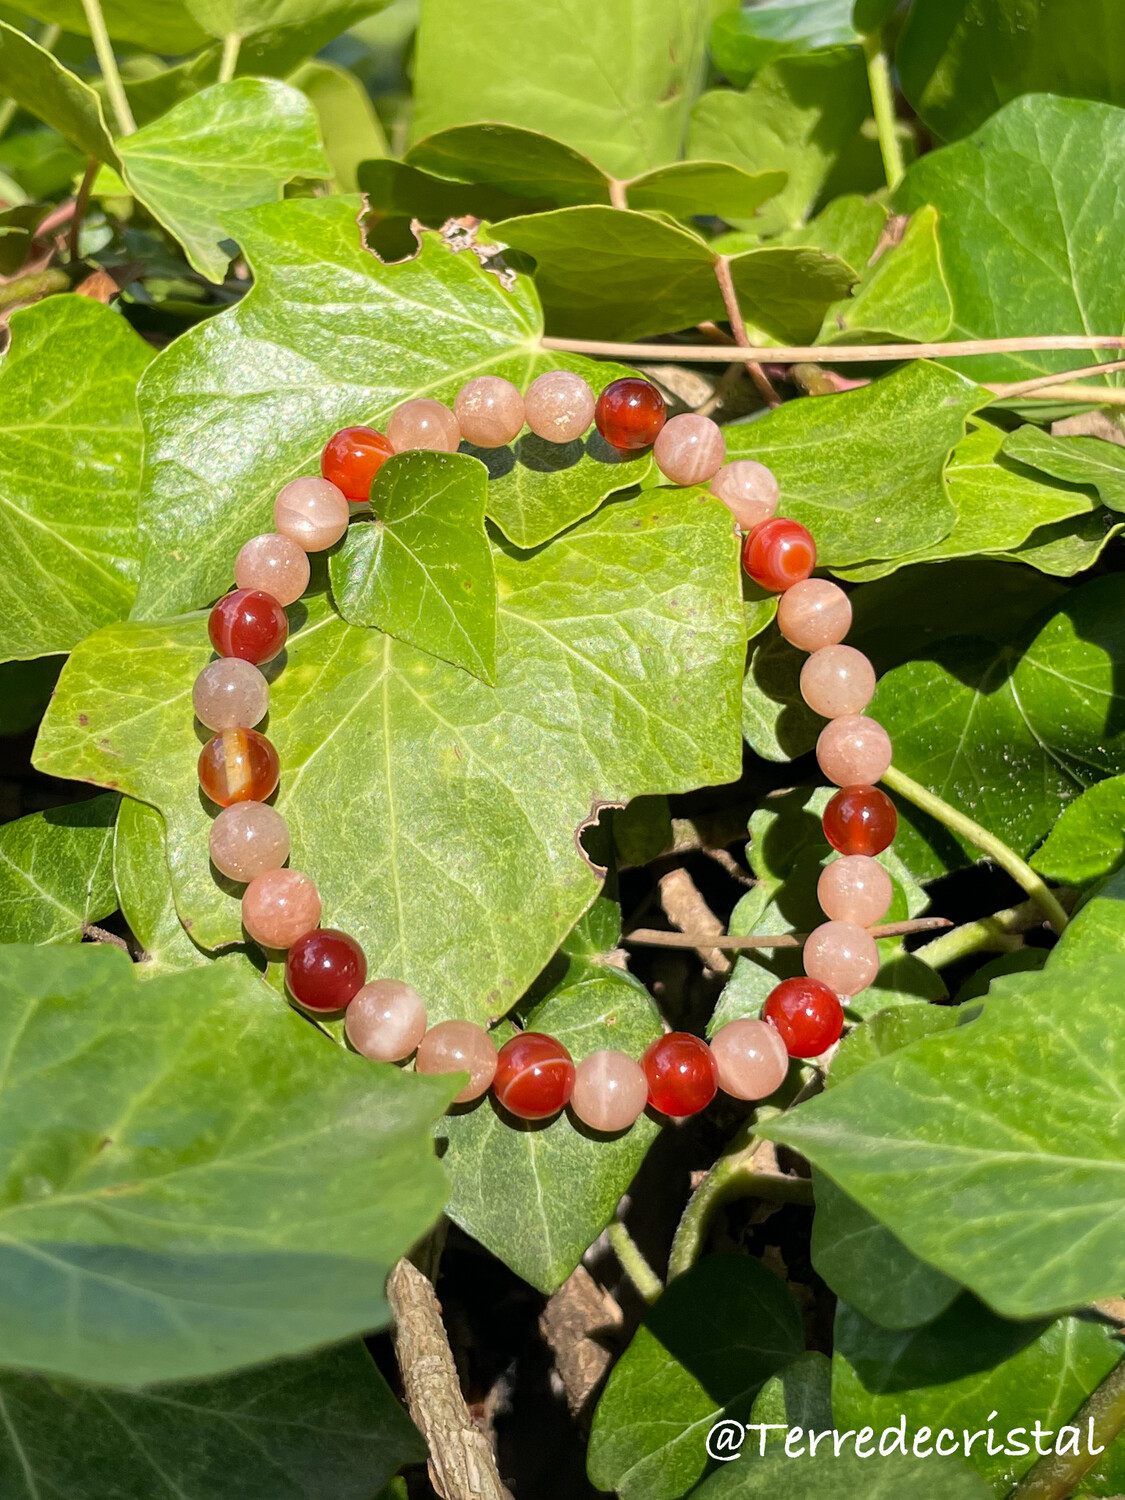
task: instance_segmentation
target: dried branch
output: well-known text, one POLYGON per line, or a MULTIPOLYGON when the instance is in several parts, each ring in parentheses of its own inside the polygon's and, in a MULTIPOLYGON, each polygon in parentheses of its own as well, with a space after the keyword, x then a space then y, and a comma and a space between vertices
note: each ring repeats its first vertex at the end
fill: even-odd
MULTIPOLYGON (((951 358, 1004 353, 1042 352, 1056 350, 1120 350, 1125 348, 1125 336, 1046 335, 1004 339, 951 341, 943 343, 910 344, 744 347, 747 359, 784 364, 811 362, 826 363, 902 362, 917 359, 951 358)), ((607 341, 542 337, 539 345, 548 350, 606 356, 627 361, 648 360, 727 363, 730 359, 730 348, 712 345, 623 343, 607 341)))
POLYGON ((663 945, 684 948, 694 948, 705 968, 715 974, 724 975, 730 971, 731 962, 721 950, 726 944, 716 944, 713 940, 722 936, 723 924, 710 910, 687 870, 681 866, 663 875, 658 882, 661 904, 669 922, 683 930, 681 934, 668 936, 686 936, 683 941, 663 945))
MULTIPOLYGON (((770 948, 793 948, 802 946, 810 934, 797 933, 768 936, 721 936, 702 930, 675 932, 647 929, 638 929, 622 937, 623 942, 643 946, 691 949, 701 950, 705 944, 726 951, 741 951, 770 948)), ((947 918, 931 917, 874 926, 868 929, 874 938, 896 937, 948 928, 954 925, 947 918)))
MULTIPOLYGON (((986 387, 999 397, 1009 399, 1038 392, 1047 387, 1098 376, 1125 369, 1125 359, 1042 376, 1020 382, 988 383, 986 387)), ((1096 392, 1091 392, 1091 396, 1101 396, 1096 392)))
POLYGON ((554 1357, 556 1368, 571 1414, 582 1422, 587 1417, 591 1397, 598 1388, 612 1361, 612 1353, 601 1340, 608 1334, 618 1334, 623 1322, 620 1306, 594 1280, 581 1263, 563 1285, 549 1299, 539 1321, 540 1330, 554 1357))
MULTIPOLYGON (((715 260, 715 273, 734 338, 739 347, 749 348, 750 344, 731 275, 728 256, 720 255, 715 260)), ((781 399, 757 359, 747 358, 745 367, 759 393, 769 407, 774 408, 781 404, 781 399)))

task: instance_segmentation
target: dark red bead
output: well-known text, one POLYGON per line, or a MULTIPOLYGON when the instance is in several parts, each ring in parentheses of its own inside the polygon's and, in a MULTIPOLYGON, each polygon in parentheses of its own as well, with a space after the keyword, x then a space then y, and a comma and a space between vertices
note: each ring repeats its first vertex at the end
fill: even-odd
POLYGON ((837 1041, 842 1033, 844 1018, 841 1003, 835 992, 824 982, 804 976, 784 981, 774 988, 767 999, 762 1017, 775 1027, 791 1056, 801 1058, 818 1057, 837 1041))
POLYGON ((840 854, 875 856, 889 847, 896 837, 898 819, 894 802, 883 792, 872 785, 847 786, 835 793, 824 810, 822 824, 826 839, 840 854))
POLYGON ((794 521, 783 517, 774 517, 755 526, 745 538, 742 555, 743 567, 750 577, 763 588, 779 593, 808 578, 816 566, 817 551, 813 537, 805 527, 794 521))
POLYGON ((288 639, 288 621, 284 609, 273 596, 262 591, 237 589, 220 599, 213 608, 209 620, 209 636, 215 651, 223 657, 236 657, 255 664, 267 662, 279 654, 288 639))
POLYGON ((500 1048, 492 1087, 498 1102, 511 1114, 521 1119, 540 1120, 556 1114, 568 1103, 574 1088, 576 1069, 568 1050, 554 1038, 539 1032, 525 1032, 512 1037, 500 1048))
POLYGON ((608 444, 622 451, 640 450, 651 446, 665 424, 666 418, 665 402, 656 387, 646 380, 626 377, 613 382, 604 389, 598 398, 595 409, 595 423, 598 431, 608 444))
POLYGON ((286 984, 292 997, 307 1009, 319 1012, 332 1012, 344 1009, 366 981, 367 964, 363 950, 352 937, 337 929, 315 929, 297 940, 289 949, 285 967, 286 984))
POLYGON ((672 1117, 683 1117, 695 1114, 705 1108, 714 1097, 718 1086, 718 1067, 710 1047, 698 1037, 685 1032, 671 1032, 651 1043, 642 1056, 641 1065, 648 1081, 650 1105, 659 1112, 672 1117))
POLYGON ((388 438, 376 429, 363 426, 342 428, 330 438, 321 455, 321 476, 336 485, 351 503, 367 502, 373 480, 384 462, 393 455, 394 450, 388 438))

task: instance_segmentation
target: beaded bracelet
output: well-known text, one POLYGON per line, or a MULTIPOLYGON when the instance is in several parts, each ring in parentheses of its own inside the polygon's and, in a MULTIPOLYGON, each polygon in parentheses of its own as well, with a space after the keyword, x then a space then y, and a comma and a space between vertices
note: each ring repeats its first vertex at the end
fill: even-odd
POLYGON ((204 794, 222 808, 210 829, 210 858, 221 873, 245 885, 241 914, 246 933, 266 950, 286 950, 285 982, 293 1002, 312 1014, 344 1012, 347 1039, 361 1055, 391 1063, 414 1058, 421 1073, 467 1072, 469 1080, 453 1102, 468 1103, 491 1089, 499 1105, 517 1119, 543 1121, 569 1105, 577 1119, 596 1132, 628 1130, 646 1107, 676 1118, 703 1110, 719 1088, 741 1100, 761 1100, 780 1087, 792 1058, 819 1058, 840 1038, 844 1022, 842 1002, 873 982, 880 964, 870 929, 885 915, 892 898, 891 879, 874 857, 891 845, 898 824, 893 802, 875 786, 892 760, 886 730, 863 714, 876 688, 869 659, 842 643, 853 618, 847 594, 831 581, 812 578, 817 548, 806 527, 776 515, 780 490, 770 470, 750 459, 726 463, 723 431, 707 417, 689 413, 666 420, 665 402, 653 384, 637 377, 615 380, 596 400, 588 384, 574 373, 554 370, 533 381, 524 397, 505 379, 481 376, 462 387, 452 409, 433 399, 411 399, 392 413, 385 434, 363 426, 335 432, 322 451, 321 477, 299 477, 280 490, 273 509, 276 531, 247 541, 234 563, 236 589, 213 606, 208 633, 219 659, 202 669, 192 691, 196 716, 213 734, 199 756, 198 775, 204 794), (291 842, 284 818, 268 803, 281 774, 276 750, 255 728, 268 709, 269 687, 259 668, 283 650, 289 629, 284 606, 297 602, 311 578, 308 553, 330 548, 345 534, 351 505, 366 504, 375 473, 392 454, 421 449, 455 452, 463 440, 479 448, 501 447, 517 438, 525 423, 540 438, 563 444, 584 435, 593 421, 604 440, 622 452, 652 448, 661 473, 677 486, 708 483, 743 531, 742 566, 757 584, 780 595, 777 623, 785 639, 808 654, 799 682, 806 704, 829 721, 816 744, 820 769, 839 789, 823 812, 824 835, 841 856, 819 875, 818 898, 827 918, 803 945, 805 976, 778 983, 766 1001, 762 1018, 728 1022, 708 1043, 686 1032, 669 1032, 652 1043, 639 1062, 618 1051, 600 1050, 576 1064, 561 1042, 540 1032, 520 1032, 497 1049, 484 1027, 453 1019, 428 1028, 424 1002, 413 988, 393 978, 368 982, 361 945, 341 930, 320 927, 321 899, 312 879, 286 866, 291 842))

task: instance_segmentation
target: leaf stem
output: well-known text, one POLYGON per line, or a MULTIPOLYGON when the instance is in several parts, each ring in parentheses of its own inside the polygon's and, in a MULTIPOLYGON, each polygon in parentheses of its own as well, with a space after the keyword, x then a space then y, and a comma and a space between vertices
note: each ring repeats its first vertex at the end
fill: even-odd
POLYGON ((1064 932, 1069 920, 1066 910, 1045 883, 1018 854, 1001 840, 963 813, 893 766, 887 770, 882 779, 889 788, 979 849, 1009 874, 1037 903, 1059 935, 1064 932))
MULTIPOLYGON (((37 45, 47 52, 52 52, 61 34, 61 26, 49 22, 42 29, 37 39, 37 45)), ((13 99, 7 99, 0 107, 0 138, 6 133, 19 108, 17 101, 13 99)))
POLYGON ((1088 405, 1125 407, 1125 390, 1114 388, 1093 389, 1074 383, 1064 383, 1047 386, 1033 392, 1028 399, 1071 403, 1083 403, 1088 405))
MULTIPOLYGON (((715 261, 715 273, 733 336, 737 345, 742 348, 748 348, 750 344, 730 271, 729 256, 719 255, 715 261)), ((776 408, 781 404, 781 400, 758 360, 750 358, 745 361, 745 367, 761 397, 769 407, 776 408)))
POLYGON ((68 256, 70 262, 77 262, 79 258, 79 242, 82 224, 88 205, 93 184, 99 170, 100 163, 92 157, 88 162, 75 201, 74 210, 68 234, 68 256))
POLYGON ((1064 1500, 1075 1493, 1082 1478, 1094 1464, 1097 1456, 1087 1451, 1093 1447, 1108 1447, 1125 1427, 1125 1358, 1118 1363, 1079 1411, 1072 1423, 1088 1441, 1079 1443, 1079 1453, 1050 1454, 1037 1462, 1010 1492, 1009 1500, 1064 1500))
MULTIPOLYGON (((988 388, 1001 399, 1009 399, 1038 392, 1045 387, 1068 383, 1125 369, 1125 360, 1118 360, 1037 377, 1020 382, 988 383, 988 388)), ((1101 400, 1101 393, 1097 392, 1097 398, 1101 400)))
MULTIPOLYGON (((1013 952, 1023 945, 1022 934, 1042 925, 1044 913, 1038 902, 1030 899, 1018 905, 957 927, 914 951, 914 956, 934 969, 940 969, 967 957, 986 951, 1013 952)), ((1077 893, 1060 887, 1055 893, 1062 904, 1068 905, 1077 897, 1077 893)))
POLYGON ((742 1195, 738 1185, 743 1176, 749 1173, 755 1155, 764 1143, 756 1137, 757 1122, 776 1111, 759 1109, 741 1128, 696 1189, 686 1207, 674 1236, 669 1258, 668 1281, 688 1270, 701 1254, 713 1214, 725 1201, 742 1195))
MULTIPOLYGON (((742 357, 774 363, 873 363, 1059 350, 1120 350, 1125 348, 1125 337, 1118 335, 1045 335, 992 339, 950 341, 942 343, 909 344, 798 346, 745 346, 742 357)), ((628 343, 543 336, 539 342, 541 349, 604 356, 623 360, 702 363, 730 363, 731 345, 697 344, 628 343)))
POLYGON ((887 184, 892 191, 899 185, 905 173, 905 168, 901 144, 897 134, 893 88, 888 59, 877 33, 865 37, 863 43, 874 116, 887 184))
POLYGON ((0 312, 23 303, 30 303, 50 295, 68 290, 70 286, 70 278, 64 271, 56 269, 48 269, 20 276, 0 286, 0 312))
POLYGON ((221 60, 216 82, 222 83, 229 82, 234 78, 241 46, 242 38, 240 34, 232 32, 224 36, 221 60))
POLYGON ((628 181, 610 177, 608 183, 611 204, 615 209, 624 210, 628 209, 627 194, 628 181))
POLYGON ((615 1219, 608 1225, 607 1234, 611 1245, 622 1268, 644 1301, 650 1305, 660 1297, 664 1289, 662 1283, 635 1242, 622 1221, 615 1219))
POLYGON ((129 135, 135 132, 136 126, 126 94, 101 9, 100 0, 82 0, 83 7, 98 61, 118 127, 119 135, 129 135))

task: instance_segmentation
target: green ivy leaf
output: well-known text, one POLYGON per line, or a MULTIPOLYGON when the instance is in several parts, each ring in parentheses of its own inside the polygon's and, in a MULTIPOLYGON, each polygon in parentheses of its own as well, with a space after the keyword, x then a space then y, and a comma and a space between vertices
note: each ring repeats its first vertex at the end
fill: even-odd
POLYGON ((0 827, 0 943, 79 943, 87 926, 107 916, 117 908, 112 871, 114 827, 119 799, 114 793, 19 818, 0 827))
POLYGON ((787 174, 779 170, 749 173, 727 162, 691 160, 673 163, 633 179, 625 187, 627 206, 636 210, 667 213, 682 219, 711 214, 730 221, 752 218, 763 203, 775 196, 786 186, 787 174))
MULTIPOLYGON (((833 198, 814 219, 785 231, 777 236, 777 243, 814 246, 841 258, 859 272, 863 272, 874 256, 887 225, 888 215, 886 208, 877 201, 854 194, 845 194, 833 198)), ((745 236, 732 235, 719 238, 733 240, 745 236)))
POLYGON ((527 199, 552 207, 611 202, 610 179, 587 155, 538 130, 494 122, 454 126, 414 140, 403 159, 408 166, 437 178, 484 187, 515 199, 527 199))
POLYGON ((1090 786, 1064 810, 1044 843, 1031 858, 1032 866, 1048 879, 1079 886, 1088 885, 1114 871, 1125 857, 1125 776, 1114 776, 1090 786))
POLYGON ((1119 870, 1110 875, 1077 910, 1061 939, 1049 956, 1048 967, 1052 975, 1063 969, 1080 971, 1087 962, 1116 954, 1125 954, 1125 875, 1119 870))
POLYGON ((953 309, 940 258, 936 212, 925 207, 912 216, 900 243, 883 254, 863 277, 851 298, 829 309, 818 341, 829 343, 882 342, 900 339, 909 342, 937 342, 947 335, 952 321, 953 309))
POLYGON ((812 749, 825 721, 805 705, 800 689, 799 678, 804 659, 781 635, 774 624, 755 639, 743 685, 742 720, 744 738, 755 754, 766 760, 785 764, 812 749))
POLYGON ((1060 480, 1094 488, 1105 506, 1116 511, 1125 511, 1125 448, 1100 438, 1080 436, 1056 437, 1031 424, 1026 424, 1008 435, 1004 443, 1004 451, 1009 457, 1060 480))
MULTIPOLYGON (((818 1429, 832 1426, 831 1401, 831 1361, 819 1351, 809 1351, 800 1355, 764 1385, 751 1410, 751 1423, 767 1423, 818 1429)), ((766 1444, 784 1442, 784 1433, 772 1432, 766 1435, 766 1444)))
POLYGON ((387 141, 369 95, 355 75, 334 64, 317 59, 304 62, 286 81, 305 94, 316 110, 321 137, 337 191, 353 193, 358 187, 357 173, 361 161, 389 154, 387 141))
POLYGON ((767 1450, 763 1458, 755 1454, 717 1471, 692 1493, 691 1500, 774 1500, 783 1494, 786 1500, 898 1500, 911 1493, 925 1494, 926 1500, 993 1500, 988 1484, 956 1458, 928 1457, 917 1459, 893 1452, 883 1458, 876 1453, 859 1458, 850 1443, 844 1446, 838 1458, 823 1440, 812 1457, 804 1444, 794 1450, 799 1456, 790 1459, 783 1450, 767 1450))
POLYGON ((24 33, 0 21, 0 86, 4 94, 59 131, 64 138, 86 155, 103 162, 116 163, 118 159, 103 113, 100 99, 95 90, 24 33))
POLYGON ((864 35, 871 35, 879 31, 891 19, 898 7, 899 0, 855 0, 852 17, 855 28, 864 35))
MULTIPOLYGON (((145 0, 142 5, 133 0, 101 0, 100 8, 111 36, 119 41, 131 43, 138 47, 172 55, 191 52, 208 38, 191 17, 183 0, 145 0)), ((60 25, 64 31, 81 36, 90 36, 90 29, 82 0, 21 0, 20 10, 42 21, 60 25)))
POLYGON ((720 13, 711 29, 710 47, 714 63, 736 87, 744 87, 761 68, 781 57, 829 47, 858 43, 860 39, 852 25, 852 0, 762 0, 751 8, 738 8, 720 13))
POLYGON ((995 555, 1017 563, 1023 563, 1056 577, 1069 578, 1092 567, 1110 542, 1125 529, 1125 523, 1107 526, 1104 511, 1096 510, 1067 521, 1039 528, 1019 547, 1010 552, 995 555))

